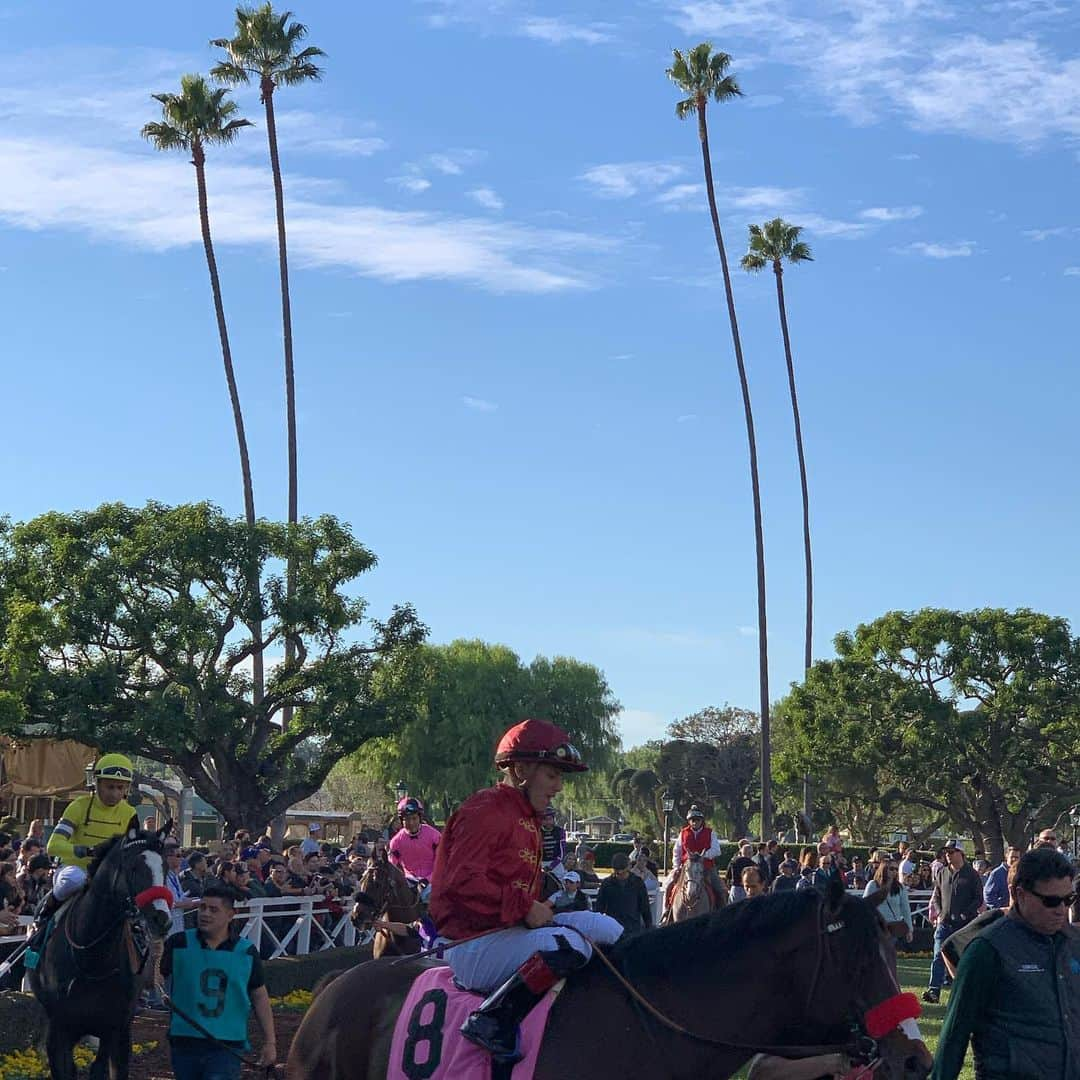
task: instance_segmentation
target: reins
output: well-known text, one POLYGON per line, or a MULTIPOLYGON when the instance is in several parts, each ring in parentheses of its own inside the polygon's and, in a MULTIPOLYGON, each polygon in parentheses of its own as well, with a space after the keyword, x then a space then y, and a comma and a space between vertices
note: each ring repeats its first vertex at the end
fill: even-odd
POLYGON ((225 1050, 244 1064, 255 1069, 263 1069, 267 1078, 277 1076, 277 1064, 263 1066, 258 1060, 246 1056, 243 1052, 218 1038, 211 1033, 197 1020, 176 1004, 175 1000, 163 992, 162 997, 169 1009, 177 1013, 180 1018, 200 1032, 203 1037, 218 1047, 225 1050))

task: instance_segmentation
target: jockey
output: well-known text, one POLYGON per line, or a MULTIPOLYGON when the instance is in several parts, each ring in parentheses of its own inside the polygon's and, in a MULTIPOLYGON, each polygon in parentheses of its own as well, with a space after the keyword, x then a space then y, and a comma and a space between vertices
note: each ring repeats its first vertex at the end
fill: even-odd
POLYGON ((512 1064, 521 1059, 517 1025, 557 980, 584 964, 592 954, 591 943, 611 944, 622 934, 622 925, 604 914, 582 911, 553 915, 553 904, 538 900, 541 871, 540 816, 561 788, 564 773, 587 771, 566 733, 545 720, 527 719, 508 730, 498 742, 494 763, 504 772, 500 783, 470 796, 448 820, 436 857, 430 911, 443 941, 463 943, 446 949, 446 959, 459 983, 469 989, 494 990, 462 1027, 463 1036, 491 1052, 498 1061, 512 1064))
POLYGON ((724 891, 715 869, 714 861, 721 853, 719 845, 709 827, 705 825, 705 814, 696 804, 691 806, 686 815, 687 825, 683 827, 675 842, 672 865, 675 871, 667 883, 665 902, 665 908, 669 907, 672 889, 683 865, 692 853, 701 856, 706 874, 706 883, 713 894, 714 906, 721 901, 724 891))
POLYGON ((566 853, 565 831, 556 823, 556 814, 553 807, 547 806, 541 817, 541 830, 540 834, 542 866, 561 881, 565 871, 562 863, 566 853))
POLYGON ((95 790, 76 798, 68 805, 48 841, 47 854, 60 861, 62 867, 56 872, 52 889, 39 904, 27 951, 36 953, 48 921, 64 901, 82 889, 87 879, 87 870, 96 846, 126 831, 136 812, 126 799, 133 777, 133 767, 129 758, 122 754, 108 753, 99 758, 94 768, 95 790))
POLYGON ((398 802, 398 812, 402 827, 390 840, 388 852, 390 860, 415 882, 429 883, 434 872, 435 856, 442 834, 431 825, 422 821, 424 806, 421 800, 409 795, 398 802))

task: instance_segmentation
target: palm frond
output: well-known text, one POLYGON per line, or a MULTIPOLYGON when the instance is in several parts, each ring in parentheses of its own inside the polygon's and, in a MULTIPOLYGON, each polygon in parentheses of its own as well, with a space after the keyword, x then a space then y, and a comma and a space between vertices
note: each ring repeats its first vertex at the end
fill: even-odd
POLYGON ((809 245, 800 241, 792 246, 791 250, 788 256, 790 262, 794 263, 804 261, 813 261, 813 257, 809 245))
POLYGON ((675 107, 676 116, 680 119, 685 119, 689 116, 695 114, 697 110, 697 102, 696 98, 687 98, 677 103, 675 107))
MULTIPOLYGON (((231 85, 247 84, 250 80, 250 72, 243 66, 230 60, 225 60, 214 65, 210 71, 210 75, 215 81, 231 85)), ((216 41, 210 44, 221 47, 227 47, 227 43, 216 41)))
POLYGON ((233 141, 240 128, 251 125, 249 121, 236 117, 237 104, 228 97, 229 91, 226 87, 211 88, 202 75, 188 75, 182 76, 180 93, 164 93, 151 95, 162 106, 162 121, 144 126, 142 134, 160 149, 190 148, 197 143, 227 143, 233 141))
POLYGON ((769 263, 769 260, 763 255, 757 252, 749 252, 741 258, 741 265, 743 269, 749 272, 755 272, 763 270, 769 263))
POLYGON ((160 122, 150 122, 143 126, 140 133, 142 137, 148 140, 159 150, 190 150, 190 140, 175 126, 160 122))

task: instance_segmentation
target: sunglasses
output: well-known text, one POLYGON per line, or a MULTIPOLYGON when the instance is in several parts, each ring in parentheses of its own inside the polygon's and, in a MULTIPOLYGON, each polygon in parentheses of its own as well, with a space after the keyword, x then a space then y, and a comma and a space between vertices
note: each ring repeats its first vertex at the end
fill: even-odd
POLYGON ((1050 896, 1028 889, 1027 891, 1030 895, 1039 899, 1046 908, 1055 909, 1063 905, 1069 906, 1075 902, 1078 894, 1074 892, 1064 896, 1050 896))

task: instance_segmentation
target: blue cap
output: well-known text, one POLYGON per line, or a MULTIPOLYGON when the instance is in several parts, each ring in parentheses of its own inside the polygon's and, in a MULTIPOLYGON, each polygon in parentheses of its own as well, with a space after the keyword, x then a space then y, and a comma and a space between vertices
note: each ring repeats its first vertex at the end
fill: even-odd
POLYGON ((258 854, 259 848, 255 847, 248 847, 241 851, 240 855, 240 859, 245 861, 258 858, 258 854))

